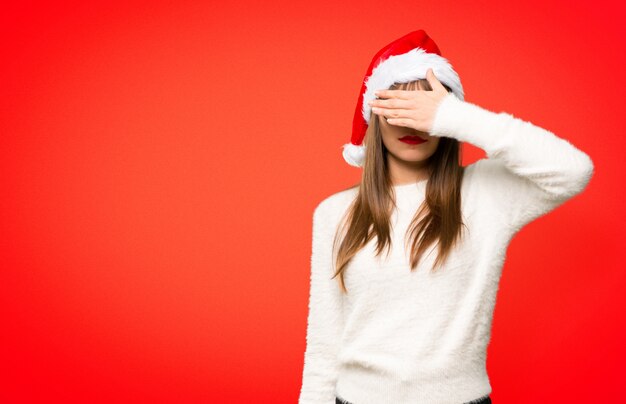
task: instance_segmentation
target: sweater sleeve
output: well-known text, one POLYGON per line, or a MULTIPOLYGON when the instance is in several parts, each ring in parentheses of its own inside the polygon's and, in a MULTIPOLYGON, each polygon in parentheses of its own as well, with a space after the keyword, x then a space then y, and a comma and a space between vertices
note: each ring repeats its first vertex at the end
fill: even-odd
POLYGON ((306 339, 306 346, 299 404, 335 404, 335 388, 338 372, 338 353, 343 326, 342 313, 342 294, 336 278, 332 279, 335 266, 332 257, 332 242, 334 234, 331 224, 323 213, 323 202, 315 210, 313 217, 312 249, 310 275, 310 285, 306 339))
POLYGON ((507 226, 516 231, 533 220, 551 211, 583 190, 589 182, 594 172, 594 166, 590 157, 567 141, 544 129, 505 112, 495 113, 468 102, 464 101, 449 93, 438 106, 430 133, 433 136, 448 136, 464 142, 468 142, 484 150, 487 157, 475 163, 474 174, 480 185, 481 198, 488 198, 488 205, 495 208, 494 214, 507 226))

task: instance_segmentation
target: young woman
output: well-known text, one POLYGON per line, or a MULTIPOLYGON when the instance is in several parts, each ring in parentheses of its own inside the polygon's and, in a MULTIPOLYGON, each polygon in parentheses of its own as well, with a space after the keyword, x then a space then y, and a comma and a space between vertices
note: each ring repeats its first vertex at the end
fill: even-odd
POLYGON ((442 404, 491 403, 491 386, 486 370, 486 355, 500 275, 509 241, 522 227, 580 193, 589 182, 595 168, 589 156, 553 133, 504 112, 495 113, 465 101, 459 77, 423 30, 415 31, 391 43, 376 54, 366 75, 356 109, 351 143, 343 147, 343 156, 349 164, 363 168, 361 183, 325 198, 314 211, 307 343, 299 403, 406 404, 442 404), (460 142, 468 142, 485 150, 487 157, 465 167, 460 165, 460 142))

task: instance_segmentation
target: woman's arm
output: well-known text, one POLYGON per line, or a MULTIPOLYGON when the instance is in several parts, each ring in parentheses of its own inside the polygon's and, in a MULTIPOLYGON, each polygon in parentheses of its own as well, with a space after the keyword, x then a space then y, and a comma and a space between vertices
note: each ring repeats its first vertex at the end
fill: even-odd
POLYGON ((332 260, 332 237, 335 235, 330 222, 323 212, 325 204, 322 202, 315 210, 313 218, 312 250, 310 280, 309 308, 302 385, 298 404, 335 404, 335 388, 338 371, 338 363, 337 359, 342 328, 342 295, 337 279, 331 279, 334 273, 334 264, 332 260))
POLYGON ((484 192, 488 192, 493 204, 500 208, 493 214, 498 214, 514 230, 518 230, 528 223, 554 209, 583 190, 589 182, 594 172, 594 165, 589 156, 564 139, 557 137, 554 133, 504 112, 496 113, 459 99, 452 94, 448 94, 441 102, 436 111, 430 132, 431 136, 446 136, 470 143, 484 150, 488 158, 476 162, 475 173, 486 187, 481 187, 484 192))

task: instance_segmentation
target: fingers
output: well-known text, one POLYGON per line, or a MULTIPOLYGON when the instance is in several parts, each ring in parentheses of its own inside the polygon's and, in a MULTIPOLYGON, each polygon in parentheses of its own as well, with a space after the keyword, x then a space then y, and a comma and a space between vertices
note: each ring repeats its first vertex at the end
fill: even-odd
POLYGON ((388 99, 372 100, 368 101, 368 105, 375 107, 386 108, 409 109, 414 108, 414 104, 412 100, 410 100, 391 98, 393 99, 388 99))
POLYGON ((411 99, 415 97, 415 91, 407 90, 377 90, 374 94, 379 98, 393 98, 407 100, 411 99))
POLYGON ((432 68, 429 68, 427 71, 426 78, 433 89, 433 90, 437 89, 441 90, 442 89, 446 91, 447 93, 447 91, 441 82, 436 77, 432 68))
POLYGON ((411 116, 412 110, 406 109, 392 109, 373 107, 372 109, 372 113, 388 118, 410 118, 411 116))
POLYGON ((397 118, 388 118, 387 121, 387 123, 397 126, 411 127, 411 121, 407 119, 397 118))

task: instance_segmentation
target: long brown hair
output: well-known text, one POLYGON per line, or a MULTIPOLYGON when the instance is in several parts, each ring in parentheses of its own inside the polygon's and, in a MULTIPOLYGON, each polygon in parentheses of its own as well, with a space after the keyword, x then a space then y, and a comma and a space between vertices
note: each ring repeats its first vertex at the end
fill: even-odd
MULTIPOLYGON (((339 245, 335 261, 336 271, 333 278, 339 275, 341 289, 347 294, 343 274, 351 260, 373 237, 377 237, 376 256, 380 255, 386 247, 389 254, 391 246, 390 221, 392 210, 395 205, 393 184, 390 179, 387 161, 387 150, 382 140, 378 115, 373 114, 365 136, 366 156, 360 183, 352 187, 360 186, 357 195, 344 216, 335 234, 333 245, 333 253, 339 245)), ((425 197, 408 228, 406 240, 411 242, 411 253, 410 258, 411 270, 415 269, 424 253, 432 243, 438 242, 438 254, 431 270, 435 271, 443 264, 461 235, 463 224, 461 210, 461 186, 465 168, 461 165, 459 140, 447 137, 440 137, 437 149, 428 160, 429 177, 426 184, 425 197)), ((389 89, 408 90, 433 90, 426 78, 407 83, 396 83, 389 89)), ((450 93, 450 88, 444 85, 450 93)))

